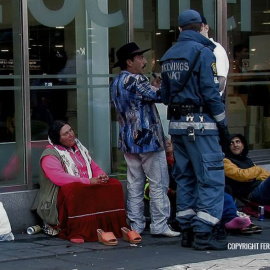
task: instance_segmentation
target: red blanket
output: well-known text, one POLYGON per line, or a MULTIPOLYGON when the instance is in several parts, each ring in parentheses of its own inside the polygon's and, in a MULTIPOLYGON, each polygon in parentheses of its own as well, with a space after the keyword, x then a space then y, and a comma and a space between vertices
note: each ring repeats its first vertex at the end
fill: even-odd
POLYGON ((87 185, 79 183, 73 183, 61 187, 58 194, 58 211, 60 224, 59 225, 60 230, 59 237, 63 239, 69 239, 79 236, 83 237, 85 241, 98 241, 97 233, 97 229, 101 229, 106 232, 113 232, 117 238, 122 237, 121 231, 121 227, 129 227, 126 222, 126 216, 123 189, 121 183, 116 179, 110 179, 107 184, 103 184, 87 185))
MULTIPOLYGON (((253 217, 254 217, 258 218, 259 216, 258 210, 259 204, 254 202, 249 202, 242 207, 242 211, 247 214, 253 217)), ((270 206, 268 205, 264 205, 264 215, 266 218, 270 218, 270 206)))

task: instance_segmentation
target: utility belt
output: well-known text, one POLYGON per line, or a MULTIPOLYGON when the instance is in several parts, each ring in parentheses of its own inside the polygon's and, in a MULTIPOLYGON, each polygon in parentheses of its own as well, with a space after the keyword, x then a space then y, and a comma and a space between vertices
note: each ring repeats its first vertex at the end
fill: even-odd
POLYGON ((179 120, 181 117, 182 116, 186 116, 190 114, 198 113, 202 114, 203 113, 208 113, 208 111, 205 107, 201 106, 187 105, 183 105, 176 103, 171 103, 173 104, 169 104, 167 108, 167 120, 171 120, 171 119, 173 116, 175 120, 179 120))

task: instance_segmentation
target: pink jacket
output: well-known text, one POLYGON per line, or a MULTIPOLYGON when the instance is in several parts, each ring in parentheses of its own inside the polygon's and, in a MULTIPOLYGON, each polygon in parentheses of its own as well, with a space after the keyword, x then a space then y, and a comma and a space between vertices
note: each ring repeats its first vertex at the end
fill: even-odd
MULTIPOLYGON (((69 183, 78 182, 86 184, 90 184, 90 180, 88 174, 85 161, 81 154, 76 145, 75 146, 75 151, 73 151, 68 149, 69 152, 79 171, 80 177, 73 176, 65 172, 60 161, 56 157, 48 155, 44 157, 41 161, 41 166, 45 174, 52 182, 58 186, 62 186, 69 183)), ((105 174, 103 171, 92 159, 91 161, 92 177, 96 177, 101 174, 105 174)), ((47 148, 54 148, 50 145, 48 145, 47 148)), ((60 148, 62 147, 57 146, 60 148)))

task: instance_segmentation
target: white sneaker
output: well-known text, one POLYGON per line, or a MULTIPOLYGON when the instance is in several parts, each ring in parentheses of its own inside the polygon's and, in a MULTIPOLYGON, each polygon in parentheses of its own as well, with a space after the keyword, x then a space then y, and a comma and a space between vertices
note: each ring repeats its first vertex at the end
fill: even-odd
POLYGON ((180 236, 181 233, 180 232, 176 232, 171 230, 168 228, 168 229, 163 232, 164 233, 156 234, 151 234, 152 236, 157 237, 175 237, 180 236))

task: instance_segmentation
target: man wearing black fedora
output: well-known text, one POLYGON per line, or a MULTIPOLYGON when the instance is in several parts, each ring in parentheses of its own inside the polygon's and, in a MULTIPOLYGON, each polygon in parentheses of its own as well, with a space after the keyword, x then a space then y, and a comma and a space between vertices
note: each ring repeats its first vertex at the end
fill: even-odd
POLYGON ((127 213, 131 229, 141 233, 144 231, 146 223, 144 215, 144 188, 146 177, 149 181, 150 185, 150 206, 151 218, 150 231, 153 236, 165 236, 170 237, 179 236, 180 232, 175 232, 170 229, 167 224, 167 220, 170 215, 170 204, 167 196, 168 184, 169 182, 165 151, 165 140, 161 121, 154 102, 160 102, 160 82, 158 78, 154 80, 152 86, 149 80, 143 73, 147 62, 143 54, 151 49, 141 50, 136 43, 132 42, 121 47, 116 53, 118 61, 113 67, 120 67, 121 71, 112 82, 110 86, 111 94, 118 114, 119 126, 119 134, 118 147, 124 154, 127 165, 127 213))

